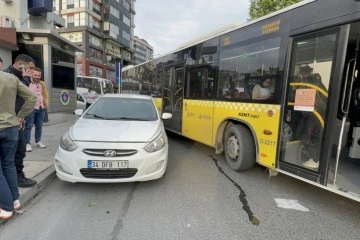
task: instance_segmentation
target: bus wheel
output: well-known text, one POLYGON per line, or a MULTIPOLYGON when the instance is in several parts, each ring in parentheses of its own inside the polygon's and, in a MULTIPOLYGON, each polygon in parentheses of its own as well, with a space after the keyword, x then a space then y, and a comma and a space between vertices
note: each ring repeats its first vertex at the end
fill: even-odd
POLYGON ((231 169, 238 171, 242 171, 250 169, 254 165, 255 161, 255 148, 252 134, 250 132, 248 129, 241 125, 233 125, 226 129, 225 134, 225 157, 227 162, 231 169))

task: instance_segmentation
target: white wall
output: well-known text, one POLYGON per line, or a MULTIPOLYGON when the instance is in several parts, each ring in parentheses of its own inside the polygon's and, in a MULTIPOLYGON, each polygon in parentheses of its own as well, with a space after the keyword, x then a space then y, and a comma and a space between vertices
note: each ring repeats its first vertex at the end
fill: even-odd
POLYGON ((27 1, 23 0, 13 0, 13 1, 9 3, 5 3, 4 1, 0 1, 0 15, 4 15, 12 18, 13 22, 13 26, 16 28, 28 28, 28 6, 27 1))

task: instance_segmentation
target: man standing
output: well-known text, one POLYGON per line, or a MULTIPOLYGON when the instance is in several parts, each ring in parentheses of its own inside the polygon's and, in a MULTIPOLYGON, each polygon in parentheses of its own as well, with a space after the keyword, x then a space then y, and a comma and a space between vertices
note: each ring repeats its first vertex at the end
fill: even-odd
MULTIPOLYGON (((319 117, 324 120, 326 111, 327 103, 327 97, 319 93, 318 89, 317 91, 315 99, 314 109, 318 114, 318 116, 314 114, 314 111, 310 112, 305 111, 301 112, 302 121, 303 121, 301 130, 300 132, 301 136, 301 140, 303 147, 302 151, 309 159, 305 162, 303 164, 304 167, 314 169, 318 169, 320 156, 322 138, 323 132, 323 128, 320 122, 319 117)), ((321 89, 326 92, 328 91, 325 86, 322 82, 319 74, 313 74, 313 69, 309 66, 304 66, 300 68, 299 73, 301 77, 301 82, 304 83, 315 86, 321 89)))
POLYGON ((92 90, 92 89, 91 85, 89 88, 88 86, 88 93, 86 97, 86 109, 95 101, 96 97, 96 92, 92 90))
MULTIPOLYGON (((31 78, 32 72, 35 66, 35 60, 27 54, 21 54, 16 57, 14 62, 12 66, 11 65, 3 71, 9 73, 17 77, 22 83, 28 87, 31 82, 31 78)), ((23 126, 19 130, 18 143, 15 156, 15 163, 18 179, 18 186, 26 188, 34 186, 36 183, 36 181, 31 179, 26 178, 23 171, 24 167, 23 162, 26 155, 26 145, 24 139, 24 131, 23 126)), ((21 108, 24 103, 24 99, 18 96, 16 97, 15 112, 17 115, 21 108)))
POLYGON ((32 75, 32 81, 29 86, 30 90, 37 96, 37 102, 32 113, 27 117, 25 124, 25 128, 24 133, 26 144, 26 151, 28 152, 32 151, 31 143, 30 138, 31 140, 31 133, 32 127, 35 123, 35 142, 37 147, 43 148, 47 147, 41 141, 42 131, 42 127, 44 120, 46 110, 48 106, 48 94, 45 83, 41 81, 42 71, 41 69, 34 67, 32 75))
POLYGON ((21 126, 25 117, 31 112, 36 100, 36 98, 28 88, 24 85, 14 76, 8 73, 0 72, 0 153, 0 164, 1 168, 0 175, 0 218, 5 219, 10 218, 15 210, 20 208, 19 195, 16 170, 14 160, 18 138, 19 124, 21 126), (15 104, 17 95, 19 96, 25 101, 17 115, 15 112, 15 104))

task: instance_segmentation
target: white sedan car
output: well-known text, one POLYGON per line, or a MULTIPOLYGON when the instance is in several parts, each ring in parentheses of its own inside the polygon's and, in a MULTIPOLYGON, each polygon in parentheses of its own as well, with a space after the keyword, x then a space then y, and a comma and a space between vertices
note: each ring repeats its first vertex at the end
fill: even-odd
POLYGON ((84 112, 80 108, 74 112, 81 116, 73 126, 61 137, 59 147, 55 155, 55 165, 57 177, 62 180, 70 182, 84 182, 103 183, 145 181, 161 178, 164 174, 167 166, 168 152, 168 139, 161 119, 167 119, 173 116, 169 113, 164 113, 161 118, 151 96, 126 94, 109 94, 101 97, 84 112))

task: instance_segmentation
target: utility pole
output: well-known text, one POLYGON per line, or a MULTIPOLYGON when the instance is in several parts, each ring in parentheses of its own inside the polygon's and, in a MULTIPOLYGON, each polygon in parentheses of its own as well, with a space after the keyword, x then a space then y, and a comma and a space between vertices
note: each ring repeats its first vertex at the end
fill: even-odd
POLYGON ((121 93, 122 83, 122 75, 123 63, 123 59, 121 58, 116 58, 115 60, 115 64, 116 76, 115 81, 118 85, 118 91, 119 95, 121 93))

